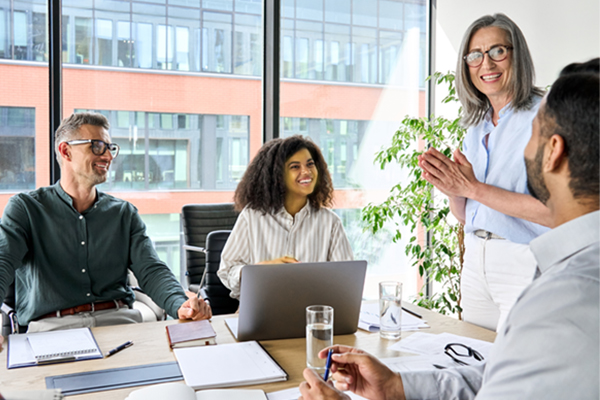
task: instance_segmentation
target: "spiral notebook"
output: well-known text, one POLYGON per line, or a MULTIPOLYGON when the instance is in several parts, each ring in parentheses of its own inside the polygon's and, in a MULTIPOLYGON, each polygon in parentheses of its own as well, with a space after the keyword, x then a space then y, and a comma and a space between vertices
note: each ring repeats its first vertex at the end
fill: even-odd
POLYGON ((89 327, 75 329, 24 334, 9 335, 8 340, 8 348, 7 369, 53 363, 76 361, 99 358, 103 357, 101 352, 89 327))

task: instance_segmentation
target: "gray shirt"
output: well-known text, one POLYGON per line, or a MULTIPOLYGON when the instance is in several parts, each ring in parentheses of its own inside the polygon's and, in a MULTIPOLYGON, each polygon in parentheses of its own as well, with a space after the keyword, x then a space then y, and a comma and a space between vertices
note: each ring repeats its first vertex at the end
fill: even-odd
POLYGON ((533 240, 530 245, 538 263, 536 277, 530 286, 525 289, 510 312, 504 327, 497 337, 486 366, 476 367, 466 367, 437 371, 401 373, 407 399, 545 399, 599 399, 600 309, 599 279, 600 271, 600 212, 596 211, 566 223, 533 240))

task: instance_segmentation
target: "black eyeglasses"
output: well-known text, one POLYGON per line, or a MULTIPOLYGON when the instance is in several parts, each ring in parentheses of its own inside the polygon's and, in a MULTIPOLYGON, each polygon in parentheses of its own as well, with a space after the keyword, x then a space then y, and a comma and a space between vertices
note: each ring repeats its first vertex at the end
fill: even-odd
POLYGON ((478 361, 483 361, 484 357, 476 350, 470 347, 460 343, 450 343, 445 346, 445 354, 447 355, 460 365, 470 365, 463 360, 466 358, 473 358, 478 361))
POLYGON ((78 145, 82 144, 91 143, 91 147, 92 153, 99 156, 103 155, 106 151, 108 149, 112 155, 113 158, 116 158, 119 152, 120 148, 118 144, 114 143, 107 143, 103 141, 99 140, 83 139, 77 139, 79 140, 74 140, 66 142, 67 144, 72 145, 78 145))
POLYGON ((497 45, 484 52, 478 51, 473 51, 469 53, 465 56, 463 58, 469 67, 479 67, 483 63, 484 59, 484 55, 487 54, 494 61, 499 62, 505 60, 508 56, 508 51, 514 48, 511 46, 497 45))

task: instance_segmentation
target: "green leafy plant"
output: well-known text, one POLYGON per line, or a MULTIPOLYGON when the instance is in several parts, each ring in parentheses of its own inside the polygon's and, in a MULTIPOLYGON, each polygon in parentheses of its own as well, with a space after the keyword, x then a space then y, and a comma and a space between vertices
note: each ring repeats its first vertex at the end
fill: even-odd
MULTIPOLYGON (((417 118, 407 116, 393 136, 391 144, 376 154, 375 161, 382 169, 394 162, 409 173, 407 183, 399 183, 392 187, 389 197, 382 203, 377 205, 371 203, 362 209, 362 217, 369 230, 374 233, 384 229, 390 223, 395 225, 394 243, 402 238, 400 230, 401 225, 409 227, 411 234, 404 251, 411 261, 413 266, 418 266, 420 275, 439 283, 440 290, 427 297, 421 292, 416 300, 418 305, 435 310, 443 314, 457 314, 461 318, 460 276, 463 264, 464 246, 464 227, 450 216, 449 203, 446 196, 439 194, 436 199, 433 186, 422 178, 417 157, 424 151, 418 149, 424 145, 431 145, 450 158, 453 150, 461 146, 465 131, 459 124, 461 107, 455 119, 441 117, 417 118), (424 245, 425 234, 429 237, 428 245, 424 245), (419 237, 419 231, 424 233, 419 237)), ((458 102, 454 85, 455 75, 450 72, 444 74, 437 72, 429 77, 438 85, 446 85, 449 93, 441 102, 445 103, 458 102)))

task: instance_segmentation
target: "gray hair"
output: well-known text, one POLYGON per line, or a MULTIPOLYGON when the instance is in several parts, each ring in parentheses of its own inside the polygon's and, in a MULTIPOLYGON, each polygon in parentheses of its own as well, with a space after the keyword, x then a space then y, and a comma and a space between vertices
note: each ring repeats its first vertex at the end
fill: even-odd
POLYGON ((462 106, 461 124, 464 128, 475 125, 481 121, 491 105, 487 97, 477 89, 471 81, 469 69, 463 58, 469 51, 469 47, 472 37, 478 30, 488 27, 498 27, 507 33, 509 44, 513 47, 512 70, 509 86, 509 93, 511 100, 511 106, 516 110, 526 110, 532 107, 534 96, 542 96, 544 91, 534 85, 535 79, 535 71, 530 52, 523 34, 519 28, 512 20, 502 13, 481 17, 471 24, 464 35, 459 51, 456 72, 456 91, 462 106))
POLYGON ((59 151, 59 147, 60 143, 74 139, 82 125, 89 125, 101 127, 108 131, 110 127, 108 120, 104 115, 98 113, 88 112, 81 112, 79 113, 75 113, 62 121, 55 134, 55 154, 58 162, 62 167, 62 158, 59 151))

